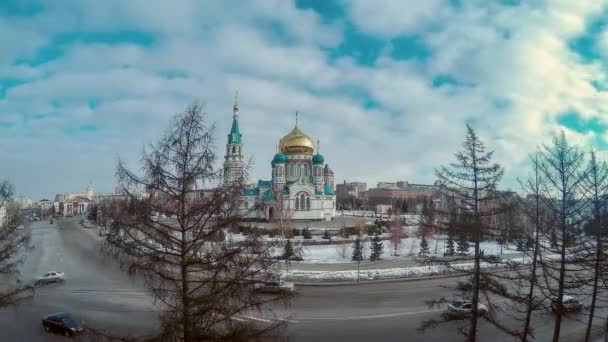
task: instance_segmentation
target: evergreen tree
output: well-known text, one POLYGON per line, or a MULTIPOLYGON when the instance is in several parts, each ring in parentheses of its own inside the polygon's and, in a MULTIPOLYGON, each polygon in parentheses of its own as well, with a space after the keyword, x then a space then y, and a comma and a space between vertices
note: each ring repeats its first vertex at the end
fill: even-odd
POLYGON ((294 255, 294 251, 293 246, 290 239, 287 239, 287 240, 284 247, 283 259, 286 260, 290 260, 294 255))
POLYGON ((518 238, 516 241, 516 247, 517 251, 523 252, 525 250, 526 244, 526 240, 523 238, 518 238))
POLYGON ((312 239, 312 235, 309 230, 307 226, 305 229, 304 227, 302 234, 305 240, 306 239, 312 239))
POLYGON ((295 228, 294 227, 293 234, 294 238, 296 236, 301 236, 301 233, 299 229, 295 228))
POLYGON ((558 248, 558 238, 556 233, 553 229, 551 232, 550 238, 551 248, 556 249, 558 248))
POLYGON ((362 261, 363 259, 363 247, 359 238, 356 238, 356 239, 353 244, 353 250, 352 257, 352 261, 362 261))
POLYGON ((448 234, 448 237, 446 243, 446 248, 445 255, 448 256, 452 256, 455 254, 455 250, 454 241, 452 234, 448 234))
POLYGON ((532 236, 528 235, 526 237, 526 250, 530 250, 530 249, 534 248, 535 242, 534 238, 532 236))
POLYGON ((323 239, 327 239, 327 240, 331 239, 330 234, 329 236, 329 231, 326 229, 324 232, 323 239))
POLYGON ((419 256, 424 257, 428 257, 430 254, 429 245, 427 240, 425 236, 423 235, 421 240, 420 243, 420 247, 419 256))
POLYGON ((468 253, 470 245, 469 240, 467 235, 463 233, 462 233, 458 235, 457 246, 457 250, 460 255, 464 255, 468 253))
POLYGON ((382 256, 383 252, 383 244, 381 240, 379 235, 376 234, 372 239, 370 249, 371 247, 370 260, 373 261, 380 260, 382 256))

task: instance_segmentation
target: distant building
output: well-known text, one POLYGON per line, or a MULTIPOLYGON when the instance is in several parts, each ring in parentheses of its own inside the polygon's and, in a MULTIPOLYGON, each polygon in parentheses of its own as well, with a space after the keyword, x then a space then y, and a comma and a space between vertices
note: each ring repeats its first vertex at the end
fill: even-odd
POLYGON ((344 183, 336 185, 336 195, 339 197, 346 197, 351 196, 357 198, 362 198, 364 194, 367 190, 367 184, 363 182, 348 182, 344 181, 344 183))
POLYGON ((4 228, 7 222, 7 214, 6 203, 4 204, 0 203, 0 228, 4 228))
POLYGON ((86 190, 82 193, 67 193, 57 194, 55 198, 55 202, 67 202, 76 198, 80 197, 85 198, 91 200, 93 200, 94 193, 93 188, 91 184, 90 184, 84 189, 86 190))
POLYGON ((398 182, 379 182, 376 188, 369 189, 366 194, 367 203, 369 207, 375 207, 382 204, 387 205, 392 205, 398 207, 394 209, 404 210, 406 207, 408 212, 412 212, 419 211, 421 206, 424 202, 436 204, 442 200, 442 188, 441 183, 437 181, 433 184, 415 184, 404 181, 398 182))
POLYGON ((84 193, 67 193, 57 194, 55 198, 55 202, 53 204, 56 214, 67 216, 78 215, 82 215, 87 213, 90 206, 93 200, 94 194, 93 188, 90 183, 85 189, 84 193))
POLYGON ((344 181, 344 183, 336 185, 336 197, 338 208, 344 210, 359 209, 364 206, 367 188, 367 184, 363 182, 348 182, 344 181))
POLYGON ((46 217, 51 215, 52 211, 53 203, 47 199, 43 199, 38 202, 37 206, 39 207, 40 211, 40 217, 46 217))
POLYGON ((17 204, 20 208, 24 209, 28 209, 34 207, 34 201, 31 199, 27 197, 17 197, 15 198, 14 198, 13 202, 17 204))

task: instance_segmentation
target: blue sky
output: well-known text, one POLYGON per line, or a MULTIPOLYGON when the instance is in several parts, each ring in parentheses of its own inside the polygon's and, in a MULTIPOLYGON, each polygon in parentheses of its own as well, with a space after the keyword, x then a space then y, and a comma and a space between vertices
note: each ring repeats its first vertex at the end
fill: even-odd
POLYGON ((516 188, 516 179, 526 174, 527 155, 561 129, 584 149, 607 149, 608 72, 608 12, 607 1, 536 0, 532 1, 477 0, 379 1, 356 0, 304 1, 266 0, 257 1, 63 0, 48 1, 10 0, 0 2, 0 179, 12 180, 19 193, 38 199, 60 192, 79 191, 91 180, 98 192, 112 191, 115 183, 114 172, 118 156, 135 168, 143 145, 153 142, 174 114, 196 99, 205 103, 208 119, 216 124, 219 154, 230 125, 233 96, 238 89, 245 153, 253 159, 252 180, 270 178, 270 163, 277 141, 292 128, 296 111, 300 111, 300 128, 321 142, 322 151, 340 181, 362 180, 373 184, 381 180, 404 180, 421 183, 434 182, 433 168, 450 161, 463 138, 465 123, 472 123, 506 169, 505 187, 516 188))

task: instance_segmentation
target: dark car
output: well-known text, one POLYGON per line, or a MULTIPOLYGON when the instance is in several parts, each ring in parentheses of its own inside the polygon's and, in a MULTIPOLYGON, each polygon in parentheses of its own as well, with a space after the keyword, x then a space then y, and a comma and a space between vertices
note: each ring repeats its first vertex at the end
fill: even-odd
POLYGON ((50 332, 58 333, 62 334, 66 336, 72 336, 76 334, 80 333, 84 330, 82 322, 74 318, 71 314, 63 312, 60 312, 49 315, 41 320, 45 331, 50 332))
MULTIPOLYGON (((577 312, 581 312, 583 309, 583 304, 579 302, 576 298, 573 297, 568 295, 564 295, 563 298, 562 304, 562 308, 564 313, 577 312)), ((556 302, 555 302, 553 303, 552 304, 552 309, 554 312, 558 312, 558 307, 556 302)))

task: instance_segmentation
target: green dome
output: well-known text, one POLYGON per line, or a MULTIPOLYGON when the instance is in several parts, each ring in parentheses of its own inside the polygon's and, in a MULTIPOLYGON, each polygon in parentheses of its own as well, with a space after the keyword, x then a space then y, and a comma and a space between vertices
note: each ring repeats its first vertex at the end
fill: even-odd
POLYGON ((322 155, 318 154, 317 154, 312 158, 313 164, 317 165, 325 163, 324 162, 324 157, 322 155))
POLYGON ((275 164, 286 163, 287 159, 286 155, 285 155, 281 153, 277 153, 274 157, 273 162, 272 160, 273 165, 275 164))

